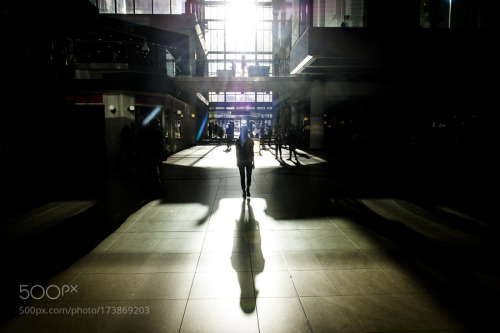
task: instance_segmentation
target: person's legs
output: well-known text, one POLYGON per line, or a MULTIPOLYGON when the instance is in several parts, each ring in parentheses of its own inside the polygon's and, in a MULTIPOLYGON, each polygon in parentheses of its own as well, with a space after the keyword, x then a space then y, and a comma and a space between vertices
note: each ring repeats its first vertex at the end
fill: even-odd
POLYGON ((295 159, 297 159, 295 148, 295 145, 289 145, 289 159, 287 160, 292 160, 292 151, 295 156, 295 159))
POLYGON ((246 183, 246 194, 249 198, 250 195, 250 193, 249 189, 251 185, 252 170, 252 166, 250 165, 248 166, 246 166, 246 178, 247 176, 246 183))
POLYGON ((238 166, 240 175, 240 179, 241 187, 243 192, 243 196, 245 196, 246 195, 245 190, 245 167, 243 166, 238 166))

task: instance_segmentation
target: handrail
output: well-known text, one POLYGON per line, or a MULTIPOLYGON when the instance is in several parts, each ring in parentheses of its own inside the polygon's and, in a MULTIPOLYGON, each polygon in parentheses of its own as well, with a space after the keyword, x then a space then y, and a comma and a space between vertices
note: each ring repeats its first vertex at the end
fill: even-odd
MULTIPOLYGON (((149 52, 142 52, 143 44, 131 41, 73 41, 73 52, 69 59, 82 69, 112 69, 131 70, 163 73, 171 77, 242 77, 241 60, 225 60, 189 59, 175 58, 170 54, 165 46, 156 44, 148 44, 149 52)), ((262 60, 258 62, 254 60, 246 59, 245 76, 290 76, 289 61, 283 61, 275 62, 271 60, 262 60)))

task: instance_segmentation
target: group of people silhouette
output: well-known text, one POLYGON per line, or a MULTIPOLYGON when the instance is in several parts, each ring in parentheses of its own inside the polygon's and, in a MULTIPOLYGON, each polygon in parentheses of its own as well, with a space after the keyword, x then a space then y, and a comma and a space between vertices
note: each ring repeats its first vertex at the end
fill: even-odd
MULTIPOLYGON (((136 124, 125 125, 120 135, 121 150, 120 151, 119 161, 126 159, 130 159, 134 155, 143 162, 144 180, 145 184, 157 191, 161 188, 161 180, 159 166, 163 158, 165 143, 158 119, 154 118, 147 125, 137 130, 136 124)), ((236 150, 236 163, 239 170, 242 196, 248 199, 251 195, 250 189, 252 181, 252 173, 255 168, 255 158, 254 148, 255 144, 251 134, 247 126, 241 126, 238 139, 234 143, 236 150)), ((289 154, 288 160, 292 161, 292 155, 295 157, 296 163, 299 163, 296 150, 297 134, 293 128, 284 133, 278 128, 274 137, 276 159, 282 159, 282 149, 285 144, 288 146, 289 154)), ((210 122, 208 126, 209 136, 210 139, 219 137, 220 141, 224 135, 224 129, 216 122, 210 122)), ((234 123, 230 121, 225 132, 227 140, 227 151, 231 150, 233 143, 235 129, 234 128, 234 123)))
MULTIPOLYGON (((251 195, 250 191, 252 172, 255 168, 254 151, 254 146, 255 144, 251 136, 247 126, 242 126, 240 129, 240 133, 239 138, 235 141, 237 165, 239 170, 242 193, 243 197, 250 197, 251 195)), ((288 145, 289 155, 288 160, 292 161, 292 155, 294 156, 297 164, 301 164, 298 159, 296 150, 297 138, 297 131, 293 128, 288 129, 286 133, 284 133, 278 128, 275 137, 275 154, 277 160, 279 155, 279 159, 282 159, 282 149, 284 144, 288 145)), ((228 151, 231 143, 228 139, 228 151)))
POLYGON ((289 156, 288 160, 292 161, 292 154, 295 158, 296 163, 300 163, 297 157, 296 146, 298 137, 295 129, 291 128, 286 131, 286 133, 282 132, 280 128, 278 128, 274 137, 275 147, 275 158, 278 159, 278 154, 280 159, 282 159, 282 150, 283 146, 287 145, 289 152, 289 156))
POLYGON ((147 123, 138 127, 134 121, 123 127, 120 136, 120 151, 118 161, 120 165, 127 165, 134 164, 139 166, 145 189, 154 194, 162 192, 162 183, 160 175, 160 165, 166 156, 165 145, 165 141, 161 127, 159 118, 153 118, 147 123))

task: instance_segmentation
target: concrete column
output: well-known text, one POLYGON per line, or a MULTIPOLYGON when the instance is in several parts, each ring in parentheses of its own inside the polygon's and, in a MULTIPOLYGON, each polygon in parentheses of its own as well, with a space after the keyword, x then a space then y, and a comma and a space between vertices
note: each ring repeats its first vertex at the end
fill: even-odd
POLYGON ((278 126, 283 130, 284 130, 285 124, 284 122, 285 118, 285 107, 283 103, 278 107, 277 112, 277 118, 278 126))
POLYGON ((296 98, 292 94, 290 109, 291 107, 290 117, 290 121, 291 125, 292 125, 298 129, 299 121, 298 107, 296 98))
POLYGON ((168 114, 168 122, 169 142, 169 150, 172 154, 173 153, 177 152, 177 141, 175 137, 175 130, 176 110, 170 107, 166 111, 168 114))
POLYGON ((316 80, 311 84, 310 97, 310 149, 320 149, 324 148, 324 117, 323 117, 325 105, 325 84, 321 81, 316 80))
POLYGON ((106 150, 107 157, 111 157, 118 156, 120 149, 120 137, 121 131, 125 125, 128 125, 134 121, 134 114, 128 111, 128 107, 135 104, 135 100, 133 96, 121 94, 104 94, 103 99, 105 115, 106 150), (113 114, 110 110, 110 106, 114 106, 115 110, 113 114))
POLYGON ((196 115, 197 117, 197 107, 196 109, 197 102, 198 96, 197 98, 196 92, 190 92, 189 97, 189 113, 187 116, 186 122, 187 128, 189 128, 188 132, 186 134, 188 137, 188 144, 191 145, 195 145, 196 143, 196 136, 198 129, 196 128, 197 126, 196 115))

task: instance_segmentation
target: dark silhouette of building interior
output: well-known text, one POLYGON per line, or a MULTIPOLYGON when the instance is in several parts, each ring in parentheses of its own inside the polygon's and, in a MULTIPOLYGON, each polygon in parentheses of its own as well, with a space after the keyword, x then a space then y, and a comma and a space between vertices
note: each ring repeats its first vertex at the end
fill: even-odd
POLYGON ((6 2, 2 11, 4 82, 1 138, 2 192, 1 252, 5 280, 2 284, 2 327, 7 331, 167 331, 252 332, 485 331, 498 311, 498 228, 492 184, 498 170, 495 155, 495 62, 492 2, 467 0, 361 0, 177 1, 31 0, 6 2), (121 130, 130 123, 141 129, 151 116, 159 119, 164 142, 160 193, 144 188, 141 153, 122 151, 121 130), (225 128, 231 123, 250 127, 256 153, 251 198, 242 198, 233 150, 225 145, 226 136, 212 138, 207 129, 210 122, 225 128), (229 37, 247 23, 218 15, 233 3, 256 12, 254 35, 229 37), (285 140, 281 160, 276 149, 276 133, 296 132, 298 157, 294 160, 285 140), (243 38, 253 38, 251 47, 241 46, 243 38), (57 307, 59 314, 35 313, 57 307), (241 71, 242 55, 246 55, 247 69, 241 71), (69 308, 81 312, 69 316, 69 308))

